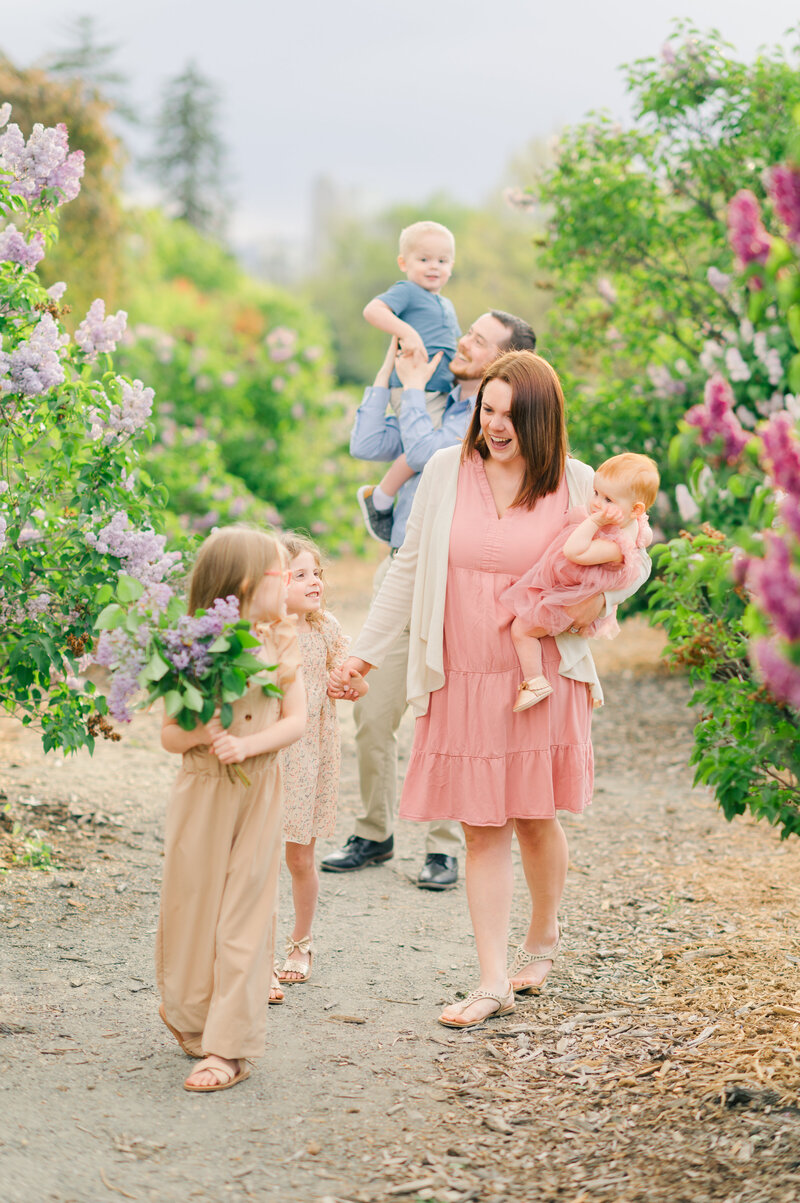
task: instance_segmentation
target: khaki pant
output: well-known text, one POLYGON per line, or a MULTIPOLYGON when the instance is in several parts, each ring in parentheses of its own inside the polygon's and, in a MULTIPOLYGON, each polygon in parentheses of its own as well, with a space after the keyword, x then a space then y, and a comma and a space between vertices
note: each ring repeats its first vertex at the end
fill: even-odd
MULTIPOLYGON (((393 646, 380 668, 369 673, 369 691, 362 700, 355 704, 356 744, 361 798, 364 812, 356 821, 355 835, 369 840, 383 841, 392 836, 397 805, 397 730, 407 707, 407 672, 409 636, 407 628, 393 646)), ((459 823, 443 820, 429 824, 426 839, 426 854, 438 853, 457 857, 463 850, 463 833, 459 823)), ((389 557, 377 570, 374 585, 376 593, 392 561, 389 557)))
POLYGON ((192 1052, 234 1059, 259 1056, 264 1052, 266 1018, 274 950, 282 824, 281 783, 274 756, 265 768, 247 769, 253 783, 247 788, 238 780, 180 771, 167 811, 164 871, 156 951, 157 980, 167 1017, 175 1028, 190 1035, 185 1042, 192 1052))

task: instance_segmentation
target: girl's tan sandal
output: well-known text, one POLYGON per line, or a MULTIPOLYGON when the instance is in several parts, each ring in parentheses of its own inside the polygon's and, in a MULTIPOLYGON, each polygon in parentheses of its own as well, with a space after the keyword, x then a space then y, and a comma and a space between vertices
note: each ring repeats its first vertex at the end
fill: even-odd
POLYGON ((159 1005, 159 1016, 164 1024, 176 1040, 182 1050, 187 1056, 198 1059, 202 1057, 202 1054, 194 1052, 187 1046, 180 1031, 177 1029, 168 1021, 163 1003, 159 1005))
POLYGON ((535 705, 553 693, 553 688, 543 675, 520 682, 518 696, 513 708, 513 712, 517 713, 525 710, 535 705))
POLYGON ((556 944, 548 951, 541 954, 534 954, 530 952, 521 944, 517 949, 513 960, 508 970, 508 975, 514 994, 535 994, 540 991, 549 973, 538 983, 514 985, 514 979, 525 967, 536 962, 549 961, 554 962, 561 948, 561 934, 560 932, 556 944))
POLYGON ((221 1062, 220 1058, 212 1054, 200 1062, 191 1073, 190 1078, 201 1071, 209 1071, 217 1080, 215 1084, 207 1085, 191 1085, 188 1079, 184 1082, 184 1089, 191 1092, 213 1092, 227 1089, 239 1083, 249 1077, 251 1072, 242 1059, 234 1059, 239 1069, 234 1072, 221 1062))
POLYGON ((288 936, 285 945, 285 950, 287 958, 277 975, 281 984, 293 985, 308 981, 311 975, 313 956, 313 945, 312 936, 308 935, 298 941, 288 936), (309 959, 307 964, 292 957, 293 952, 308 954, 309 959), (293 977, 287 977, 288 972, 300 975, 293 977))
POLYGON ((452 1028, 471 1028, 492 1019, 507 1015, 515 1010, 514 992, 511 988, 506 995, 502 995, 478 989, 469 993, 460 1005, 461 1014, 473 1003, 482 999, 494 1000, 497 1004, 497 1008, 484 1017, 473 1020, 464 1020, 457 1017, 453 1018, 438 1016, 438 1022, 444 1026, 452 1028))

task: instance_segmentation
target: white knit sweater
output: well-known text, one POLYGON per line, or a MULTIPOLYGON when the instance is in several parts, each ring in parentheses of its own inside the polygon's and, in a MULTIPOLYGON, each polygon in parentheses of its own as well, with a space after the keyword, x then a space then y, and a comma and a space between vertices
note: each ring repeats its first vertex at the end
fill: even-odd
MULTIPOLYGON (((364 625, 350 653, 377 668, 410 620, 410 639, 406 698, 418 716, 427 713, 430 693, 444 686, 443 631, 450 534, 456 500, 461 448, 460 444, 437 451, 424 468, 408 521, 404 543, 392 563, 373 602, 364 625)), ((593 698, 602 703, 602 691, 587 639, 567 633, 555 636, 561 659, 559 674, 588 684, 593 698)), ((587 506, 592 493, 594 470, 584 463, 568 457, 565 470, 570 506, 587 506)), ((642 574, 636 582, 625 590, 606 593, 606 611, 635 592, 651 572, 650 557, 642 550, 642 574)))

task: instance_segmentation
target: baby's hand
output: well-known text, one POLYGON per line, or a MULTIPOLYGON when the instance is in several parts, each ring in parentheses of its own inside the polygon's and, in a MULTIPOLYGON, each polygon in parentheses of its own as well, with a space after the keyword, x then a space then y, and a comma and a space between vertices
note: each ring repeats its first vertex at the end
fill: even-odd
POLYGON ((610 504, 603 507, 593 515, 593 517, 598 527, 615 525, 621 527, 624 523, 624 516, 621 509, 616 504, 610 504))

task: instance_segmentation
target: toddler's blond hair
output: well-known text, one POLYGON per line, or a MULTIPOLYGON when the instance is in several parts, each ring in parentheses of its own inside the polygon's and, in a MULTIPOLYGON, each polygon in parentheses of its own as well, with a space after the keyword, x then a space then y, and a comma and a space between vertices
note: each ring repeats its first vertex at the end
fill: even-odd
POLYGON ((648 456, 636 453, 621 453, 608 459, 596 469, 596 474, 604 477, 611 483, 624 487, 635 502, 644 503, 645 510, 649 510, 655 501, 658 493, 660 482, 660 475, 655 461, 648 456))
POLYGON ((455 241, 454 236, 448 228, 440 223, 426 220, 413 223, 402 230, 400 234, 398 250, 400 256, 405 257, 412 251, 422 237, 427 234, 436 233, 443 235, 449 240, 453 259, 455 255, 455 241))

